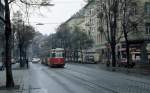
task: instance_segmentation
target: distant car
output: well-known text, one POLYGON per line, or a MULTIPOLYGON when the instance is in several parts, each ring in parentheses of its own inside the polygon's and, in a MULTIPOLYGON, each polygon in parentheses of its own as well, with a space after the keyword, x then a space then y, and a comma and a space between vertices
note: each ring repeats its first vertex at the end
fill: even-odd
POLYGON ((95 57, 91 55, 87 55, 86 57, 85 55, 85 63, 96 63, 98 62, 95 62, 94 58, 95 57))
POLYGON ((40 62, 40 58, 33 58, 32 61, 32 63, 36 63, 40 62))
POLYGON ((1 61, 0 64, 0 70, 3 70, 3 65, 1 61))
POLYGON ((12 65, 13 64, 17 63, 16 62, 16 61, 13 57, 11 60, 12 65))

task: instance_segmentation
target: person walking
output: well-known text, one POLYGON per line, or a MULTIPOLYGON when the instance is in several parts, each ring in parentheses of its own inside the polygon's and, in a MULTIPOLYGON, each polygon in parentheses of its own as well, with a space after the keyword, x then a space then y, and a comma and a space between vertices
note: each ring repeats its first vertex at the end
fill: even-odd
POLYGON ((2 52, 1 56, 2 54, 2 65, 0 69, 3 70, 5 69, 5 59, 4 55, 5 57, 4 52, 2 52))

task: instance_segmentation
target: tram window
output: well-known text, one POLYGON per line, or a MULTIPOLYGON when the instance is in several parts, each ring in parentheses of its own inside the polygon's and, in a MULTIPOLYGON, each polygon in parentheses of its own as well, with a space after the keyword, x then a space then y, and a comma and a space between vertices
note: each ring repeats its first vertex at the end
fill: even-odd
POLYGON ((47 57, 51 57, 51 53, 47 55, 47 57))
POLYGON ((52 53, 52 57, 55 57, 56 56, 55 53, 52 53))
POLYGON ((62 56, 65 57, 65 53, 62 53, 62 56))
POLYGON ((56 57, 62 57, 64 55, 61 53, 56 53, 56 57))

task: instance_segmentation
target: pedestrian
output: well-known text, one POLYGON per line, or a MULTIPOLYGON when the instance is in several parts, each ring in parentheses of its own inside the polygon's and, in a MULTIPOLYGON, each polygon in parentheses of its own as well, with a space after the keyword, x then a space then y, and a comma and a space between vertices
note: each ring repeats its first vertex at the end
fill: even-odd
POLYGON ((4 52, 2 52, 1 56, 2 54, 2 63, 1 70, 4 70, 5 68, 5 59, 4 55, 5 57, 4 52))
POLYGON ((29 67, 29 63, 27 58, 26 57, 26 63, 28 69, 29 67))
POLYGON ((110 60, 107 60, 106 65, 108 67, 110 67, 110 60))

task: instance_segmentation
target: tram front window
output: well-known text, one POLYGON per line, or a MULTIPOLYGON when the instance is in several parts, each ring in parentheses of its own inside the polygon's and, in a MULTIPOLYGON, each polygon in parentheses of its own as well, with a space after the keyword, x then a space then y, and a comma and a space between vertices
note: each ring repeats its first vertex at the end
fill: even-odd
POLYGON ((52 57, 55 57, 56 56, 55 53, 52 53, 52 57))

